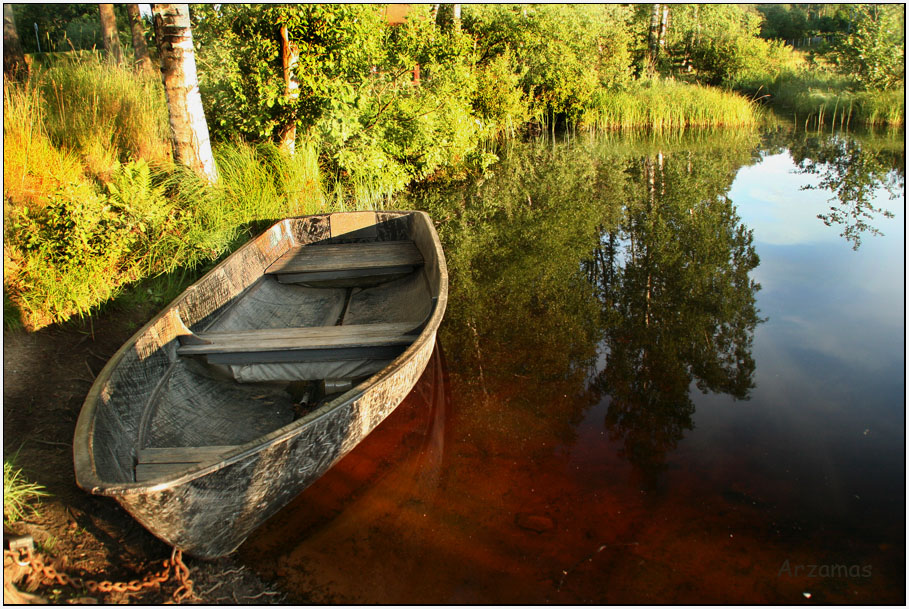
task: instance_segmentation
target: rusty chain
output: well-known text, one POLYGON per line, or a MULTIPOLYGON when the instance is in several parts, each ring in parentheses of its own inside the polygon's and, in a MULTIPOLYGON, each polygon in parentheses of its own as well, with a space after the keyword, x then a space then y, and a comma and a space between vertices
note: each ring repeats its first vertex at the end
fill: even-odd
POLYGON ((17 565, 32 568, 32 573, 28 576, 27 581, 36 583, 41 581, 54 582, 60 585, 67 585, 86 590, 91 594, 117 592, 136 592, 162 584, 169 579, 171 567, 174 571, 174 579, 180 585, 173 594, 174 602, 181 603, 193 596, 193 582, 189 577, 189 568, 183 563, 181 550, 174 548, 170 559, 163 561, 163 571, 146 575, 143 579, 126 582, 97 581, 71 576, 59 571, 53 565, 46 565, 40 554, 34 554, 31 548, 23 548, 16 552, 4 550, 4 558, 10 557, 17 565))

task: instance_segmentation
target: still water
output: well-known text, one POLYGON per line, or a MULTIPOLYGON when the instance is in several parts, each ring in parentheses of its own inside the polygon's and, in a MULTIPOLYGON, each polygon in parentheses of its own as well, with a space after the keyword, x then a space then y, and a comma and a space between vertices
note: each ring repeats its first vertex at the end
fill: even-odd
POLYGON ((557 603, 905 603, 904 336, 904 136, 800 133, 784 125, 760 133, 722 132, 661 138, 609 136, 517 143, 496 153, 503 159, 485 177, 465 183, 435 185, 402 204, 428 210, 438 222, 450 270, 450 300, 434 357, 413 393, 376 431, 325 476, 257 531, 240 549, 241 559, 296 600, 326 603, 557 603))

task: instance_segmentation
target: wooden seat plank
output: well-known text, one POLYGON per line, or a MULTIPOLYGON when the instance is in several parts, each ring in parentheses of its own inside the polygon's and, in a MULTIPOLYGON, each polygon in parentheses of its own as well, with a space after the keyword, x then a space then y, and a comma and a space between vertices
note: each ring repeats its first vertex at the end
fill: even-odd
POLYGON ((419 324, 409 323, 390 323, 292 328, 281 328, 226 332, 199 333, 194 336, 202 342, 181 345, 176 352, 181 355, 202 355, 232 353, 252 353, 286 351, 329 350, 368 347, 386 347, 405 346, 414 341, 414 335, 407 336, 417 328, 419 324))
POLYGON ((224 454, 234 448, 233 446, 200 446, 198 447, 157 447, 143 448, 138 451, 135 473, 136 481, 141 482, 172 476, 195 465, 207 462, 214 463, 220 460, 224 454))
POLYGON ((390 241, 383 242, 309 245, 292 248, 277 260, 266 270, 266 274, 279 275, 318 273, 343 273, 349 275, 355 273, 366 274, 370 271, 380 272, 392 269, 410 269, 423 265, 423 256, 413 241, 390 241))

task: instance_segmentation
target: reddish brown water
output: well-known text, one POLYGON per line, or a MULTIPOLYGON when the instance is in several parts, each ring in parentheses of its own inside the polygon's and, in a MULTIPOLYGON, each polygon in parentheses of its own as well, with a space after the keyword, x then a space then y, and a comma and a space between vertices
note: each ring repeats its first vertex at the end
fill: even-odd
POLYGON ((417 604, 816 604, 905 603, 904 312, 902 211, 878 238, 856 250, 816 217, 829 207, 829 193, 804 190, 788 156, 778 154, 742 171, 729 189, 738 165, 717 172, 705 163, 737 158, 720 142, 715 151, 701 142, 691 150, 646 149, 642 158, 602 150, 558 149, 535 150, 532 164, 515 164, 516 187, 494 180, 454 194, 450 222, 440 227, 452 276, 449 304, 438 349, 414 391, 360 446, 251 536, 239 552, 244 561, 299 602, 417 604), (739 222, 723 199, 709 194, 729 192, 745 228, 753 229, 756 254, 746 274, 763 285, 754 292, 727 261, 749 261, 744 242, 717 240, 739 222), (585 234, 607 221, 617 191, 628 218, 621 231, 587 243, 585 234), (597 268, 580 278, 577 270, 595 246, 597 268), (644 198, 636 208, 625 200, 637 192, 644 198), (636 219, 634 209, 656 209, 636 219))
POLYGON ((778 489, 762 489, 740 479, 737 462, 714 463, 708 472, 673 458, 663 481, 654 488, 639 478, 593 421, 602 420, 603 410, 594 406, 571 447, 540 431, 530 450, 505 427, 490 437, 476 438, 462 418, 476 406, 449 398, 458 388, 448 380, 438 349, 416 389, 380 427, 333 469, 254 534, 241 551, 245 561, 267 577, 273 577, 292 599, 329 603, 559 603, 797 603, 813 601, 824 603, 902 602, 902 549, 898 543, 847 543, 825 521, 803 517, 761 499, 778 489), (834 577, 845 568, 857 577, 834 577))

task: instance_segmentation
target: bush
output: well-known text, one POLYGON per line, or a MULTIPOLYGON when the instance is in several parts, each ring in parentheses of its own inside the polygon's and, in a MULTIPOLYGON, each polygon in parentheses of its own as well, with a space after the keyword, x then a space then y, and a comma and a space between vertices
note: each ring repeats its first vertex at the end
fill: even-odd
POLYGON ((529 106, 520 85, 522 74, 514 71, 515 63, 510 50, 492 59, 485 65, 477 67, 477 86, 472 102, 474 112, 485 125, 490 125, 495 133, 505 132, 513 136, 530 117, 529 106))
POLYGON ((560 114, 576 122, 586 110, 595 92, 602 87, 620 87, 628 83, 631 77, 631 61, 630 48, 633 37, 629 27, 631 13, 627 7, 588 5, 466 5, 464 26, 477 40, 479 65, 488 65, 501 56, 514 57, 511 72, 521 75, 520 84, 532 105, 532 112, 540 119, 560 114))

